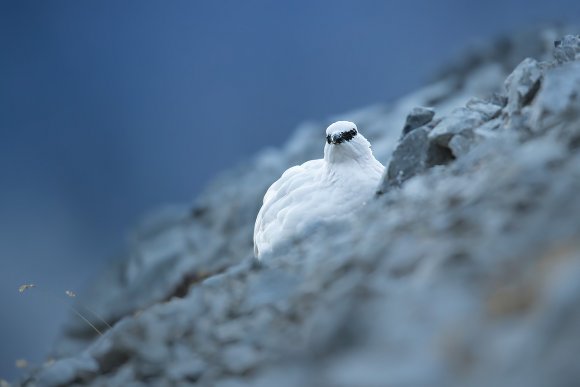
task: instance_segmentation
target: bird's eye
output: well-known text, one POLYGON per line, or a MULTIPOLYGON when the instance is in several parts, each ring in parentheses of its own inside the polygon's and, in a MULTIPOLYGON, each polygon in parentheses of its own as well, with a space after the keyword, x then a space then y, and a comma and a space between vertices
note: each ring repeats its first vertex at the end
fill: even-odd
POLYGON ((326 138, 327 143, 330 144, 331 142, 331 136, 329 135, 327 135, 326 138))
POLYGON ((340 139, 342 143, 342 141, 349 141, 353 139, 357 134, 356 128, 355 130, 354 128, 352 129, 341 133, 340 139))

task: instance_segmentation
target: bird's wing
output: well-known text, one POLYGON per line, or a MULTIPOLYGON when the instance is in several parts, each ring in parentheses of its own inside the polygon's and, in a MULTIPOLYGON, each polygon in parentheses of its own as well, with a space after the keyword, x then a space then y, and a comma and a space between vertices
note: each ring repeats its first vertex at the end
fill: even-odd
POLYGON ((313 183, 316 183, 323 167, 323 160, 311 160, 301 165, 292 167, 285 171, 281 177, 269 188, 264 197, 262 208, 260 210, 257 217, 254 230, 254 253, 257 258, 260 252, 260 247, 270 247, 272 237, 280 233, 285 223, 284 220, 286 215, 291 209, 295 201, 308 196, 301 194, 301 193, 312 189, 313 183))

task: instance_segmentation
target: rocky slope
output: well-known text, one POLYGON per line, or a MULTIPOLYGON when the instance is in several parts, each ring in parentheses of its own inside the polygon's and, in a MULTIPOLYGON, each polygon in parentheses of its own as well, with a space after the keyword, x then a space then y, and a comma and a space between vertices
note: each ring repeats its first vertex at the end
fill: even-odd
POLYGON ((128 258, 100 278, 84 302, 114 326, 98 338, 86 324, 71 318, 52 360, 37 370, 25 381, 26 385, 188 386, 566 386, 577 385, 580 375, 576 356, 580 350, 580 68, 580 37, 569 35, 557 41, 566 31, 553 29, 524 34, 475 50, 431 85, 387 106, 380 105, 334 118, 354 120, 373 145, 375 155, 389 168, 377 195, 356 218, 347 223, 331 225, 313 235, 297 237, 286 250, 277 252, 260 265, 252 260, 252 228, 264 191, 287 167, 321 155, 327 122, 303 124, 283 149, 265 150, 251 162, 215 180, 192 208, 168 208, 148 220, 135 234, 128 258))

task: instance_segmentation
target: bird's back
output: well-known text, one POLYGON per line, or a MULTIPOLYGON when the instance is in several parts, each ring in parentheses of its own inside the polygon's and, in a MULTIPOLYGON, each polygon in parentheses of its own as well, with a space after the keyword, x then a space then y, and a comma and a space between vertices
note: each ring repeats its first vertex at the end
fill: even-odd
POLYGON ((257 217, 254 230, 254 253, 257 258, 263 251, 270 250, 278 236, 291 232, 298 226, 297 218, 303 210, 308 207, 312 194, 318 190, 317 186, 322 177, 324 164, 323 160, 312 160, 300 165, 287 169, 280 178, 270 186, 264 197, 262 206, 257 217))
POLYGON ((256 257, 267 251, 271 251, 280 241, 287 241, 292 237, 298 235, 307 228, 316 224, 328 222, 348 216, 354 211, 362 206, 364 202, 372 197, 381 177, 381 171, 370 170, 366 173, 345 170, 337 172, 329 169, 323 159, 309 161, 301 165, 290 168, 270 187, 265 195, 263 205, 257 217, 254 232, 254 253, 256 257))

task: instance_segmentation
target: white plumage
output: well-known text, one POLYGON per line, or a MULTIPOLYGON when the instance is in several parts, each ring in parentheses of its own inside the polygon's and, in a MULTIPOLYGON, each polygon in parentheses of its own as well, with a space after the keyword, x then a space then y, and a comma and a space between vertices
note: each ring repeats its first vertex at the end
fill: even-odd
POLYGON ((280 179, 273 183, 264 196, 263 203, 256 220, 254 232, 254 255, 260 259, 264 254, 272 251, 277 245, 305 232, 314 225, 343 218, 351 215, 374 195, 384 171, 384 166, 374 158, 368 141, 359 133, 355 124, 347 121, 338 121, 329 126, 326 131, 326 141, 323 159, 312 160, 290 168, 284 172, 280 179))

